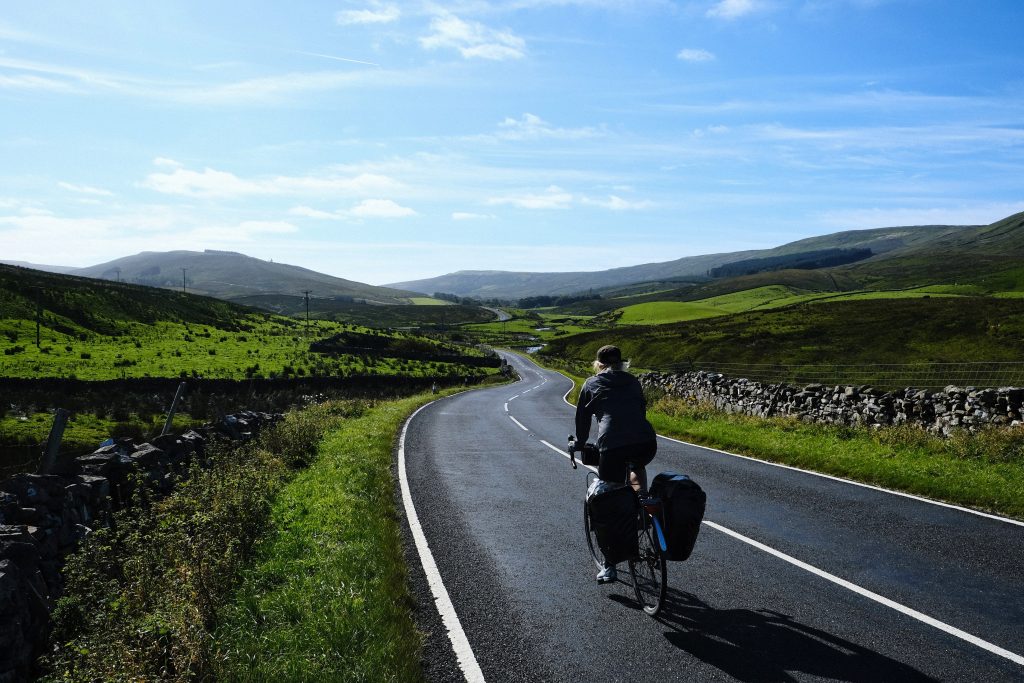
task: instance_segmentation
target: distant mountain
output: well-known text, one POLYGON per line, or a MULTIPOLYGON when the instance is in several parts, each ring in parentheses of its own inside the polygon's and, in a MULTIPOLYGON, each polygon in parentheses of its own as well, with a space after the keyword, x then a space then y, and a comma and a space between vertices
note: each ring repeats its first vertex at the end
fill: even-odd
POLYGON ((184 282, 186 291, 229 300, 261 294, 298 294, 305 290, 312 290, 312 297, 350 298, 355 301, 373 304, 390 304, 409 303, 409 297, 417 295, 412 292, 374 286, 328 275, 301 267, 262 260, 234 252, 206 250, 202 252, 191 251, 145 252, 89 267, 73 270, 75 275, 181 290, 184 282))
POLYGON ((590 272, 557 272, 551 273, 488 271, 461 271, 433 278, 395 283, 388 286, 427 293, 448 292, 463 296, 506 298, 520 298, 525 296, 570 294, 649 282, 690 282, 707 280, 709 271, 727 264, 752 259, 767 259, 781 256, 833 249, 870 249, 875 256, 859 263, 866 264, 892 253, 914 250, 942 239, 955 239, 957 235, 980 229, 982 226, 906 226, 842 232, 800 240, 771 249, 753 250, 686 257, 670 261, 590 272))
POLYGON ((36 264, 22 261, 6 260, 0 260, 0 264, 14 266, 47 272, 61 274, 69 274, 77 269, 74 267, 36 264))

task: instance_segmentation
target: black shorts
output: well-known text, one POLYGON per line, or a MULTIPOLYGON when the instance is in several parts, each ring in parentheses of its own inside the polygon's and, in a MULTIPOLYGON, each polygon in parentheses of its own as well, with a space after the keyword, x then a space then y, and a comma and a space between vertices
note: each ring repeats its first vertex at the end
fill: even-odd
POLYGON ((644 467, 652 461, 655 456, 657 448, 656 439, 649 442, 601 451, 597 477, 605 481, 618 483, 625 482, 630 470, 637 470, 644 467))

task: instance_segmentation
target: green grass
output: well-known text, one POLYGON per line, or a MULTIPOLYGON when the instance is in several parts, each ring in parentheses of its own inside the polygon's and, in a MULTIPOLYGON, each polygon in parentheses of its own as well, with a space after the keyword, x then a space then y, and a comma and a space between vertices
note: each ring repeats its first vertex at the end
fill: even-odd
POLYGON ((430 297, 410 297, 410 302, 416 305, 429 306, 445 306, 452 305, 452 303, 447 301, 430 297))
POLYGON ((320 447, 319 457, 310 467, 297 475, 276 498, 271 515, 273 533, 259 546, 256 564, 247 574, 218 634, 219 680, 331 681, 418 681, 421 638, 412 621, 391 470, 393 439, 407 415, 433 397, 422 396, 378 405, 327 435, 320 447))
POLYGON ((577 360, 590 360, 601 344, 617 344, 636 367, 664 368, 691 363, 713 368, 715 363, 780 364, 855 364, 994 361, 1020 361, 1024 334, 1024 300, 1017 298, 933 296, 929 298, 829 301, 656 326, 624 326, 550 340, 542 354, 577 360))
POLYGON ((65 331, 51 327, 43 329, 41 348, 35 347, 35 324, 26 319, 0 320, 0 377, 74 377, 91 380, 139 377, 167 377, 190 376, 239 379, 250 377, 356 374, 427 376, 455 373, 478 375, 480 371, 453 364, 388 358, 387 353, 331 356, 309 352, 309 342, 345 331, 387 336, 397 341, 410 340, 435 348, 443 354, 476 352, 404 332, 387 333, 329 321, 311 321, 308 338, 304 324, 288 318, 259 315, 249 315, 234 319, 234 328, 161 321, 151 323, 123 322, 117 334, 108 335, 92 333, 72 325, 65 331))

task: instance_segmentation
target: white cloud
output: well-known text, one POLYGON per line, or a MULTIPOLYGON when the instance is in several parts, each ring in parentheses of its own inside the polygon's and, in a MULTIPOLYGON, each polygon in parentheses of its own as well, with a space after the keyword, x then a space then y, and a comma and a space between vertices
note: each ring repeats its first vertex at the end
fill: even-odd
POLYGON ((706 62, 715 60, 716 56, 712 53, 706 50, 697 48, 686 48, 679 51, 677 58, 683 61, 695 63, 706 62))
POLYGON ((607 199, 597 199, 585 197, 580 201, 584 204, 603 208, 614 211, 639 210, 646 209, 652 207, 653 203, 647 200, 637 200, 635 201, 627 200, 615 195, 609 195, 607 199))
POLYGON ((257 179, 246 179, 229 172, 206 168, 202 171, 195 171, 178 166, 169 172, 158 172, 147 175, 141 186, 166 194, 206 198, 240 197, 254 195, 300 195, 304 194, 354 196, 376 194, 397 189, 401 185, 389 177, 376 174, 365 173, 354 176, 279 176, 257 179))
POLYGON ((403 218, 417 215, 416 211, 410 208, 402 206, 391 200, 383 199, 367 199, 351 209, 348 213, 359 218, 403 218))
POLYGON ((532 113, 524 113, 521 118, 517 119, 510 117, 505 118, 499 125, 500 130, 498 137, 511 140, 544 139, 581 139, 598 137, 604 134, 602 130, 592 127, 574 128, 576 129, 557 128, 532 113))
POLYGON ((175 160, 163 157, 157 157, 152 160, 153 165, 160 167, 178 168, 183 166, 183 164, 175 160))
POLYGON ((309 218, 324 220, 336 220, 340 218, 339 214, 332 212, 325 211, 305 206, 297 206, 290 209, 288 213, 292 215, 309 218))
POLYGON ((508 30, 495 30, 480 23, 465 21, 452 14, 445 12, 431 19, 430 26, 432 33, 418 40, 424 49, 432 50, 442 48, 456 49, 465 59, 478 58, 500 61, 511 59, 519 59, 525 56, 525 41, 508 30))
POLYGON ((532 193, 488 198, 487 203, 493 205, 512 205, 521 208, 534 210, 541 209, 562 209, 569 208, 573 201, 573 196, 558 186, 553 185, 548 187, 544 193, 532 193))
POLYGON ((451 214, 452 220, 458 221, 481 220, 488 220, 496 218, 493 214, 483 214, 477 213, 456 211, 451 214))
POLYGON ((754 0, 720 0, 706 11, 706 16, 719 19, 730 20, 738 19, 761 9, 761 3, 754 0))
POLYGON ((418 215, 416 211, 388 199, 366 199, 349 209, 341 209, 334 211, 326 211, 306 206, 297 206, 290 209, 288 213, 292 215, 319 220, 349 221, 354 219, 375 218, 403 218, 418 215))
POLYGON ((86 185, 75 184, 64 182, 58 182, 58 186, 69 191, 82 194, 102 196, 113 196, 113 193, 107 190, 86 185))
POLYGON ((397 5, 385 5, 375 9, 348 10, 339 11, 336 15, 336 22, 341 25, 381 24, 394 22, 400 18, 401 12, 397 5))

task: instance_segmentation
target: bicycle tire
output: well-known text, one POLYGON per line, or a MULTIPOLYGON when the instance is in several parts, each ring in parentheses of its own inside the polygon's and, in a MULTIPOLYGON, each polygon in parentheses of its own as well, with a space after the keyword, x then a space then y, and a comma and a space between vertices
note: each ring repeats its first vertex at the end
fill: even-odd
POLYGON ((648 615, 655 616, 660 612, 665 602, 667 590, 667 563, 655 530, 656 520, 645 512, 641 512, 638 521, 642 521, 638 535, 639 549, 638 556, 628 562, 630 572, 637 601, 648 615))
POLYGON ((583 505, 583 514, 585 534, 589 551, 594 564, 600 569, 604 569, 604 558, 597 541, 596 535, 590 524, 590 519, 587 501, 584 498, 583 505))

